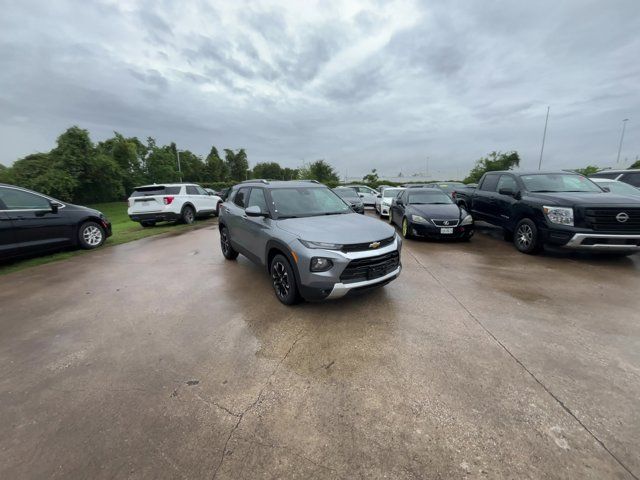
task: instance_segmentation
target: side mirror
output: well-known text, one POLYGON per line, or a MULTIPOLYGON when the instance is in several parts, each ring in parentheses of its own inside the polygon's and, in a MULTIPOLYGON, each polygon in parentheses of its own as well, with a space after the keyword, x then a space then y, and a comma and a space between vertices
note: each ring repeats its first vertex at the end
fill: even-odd
POLYGON ((263 216, 263 217, 267 215, 266 213, 263 213, 260 207, 256 205, 246 208, 245 211, 246 215, 250 217, 259 217, 263 216))
POLYGON ((51 211, 51 213, 58 213, 58 210, 60 205, 56 202, 50 201, 49 203, 51 211))
POLYGON ((382 194, 377 194, 377 198, 382 198, 382 194))
POLYGON ((515 192, 513 189, 509 188, 501 188, 498 193, 501 195, 514 196, 515 196, 515 192))

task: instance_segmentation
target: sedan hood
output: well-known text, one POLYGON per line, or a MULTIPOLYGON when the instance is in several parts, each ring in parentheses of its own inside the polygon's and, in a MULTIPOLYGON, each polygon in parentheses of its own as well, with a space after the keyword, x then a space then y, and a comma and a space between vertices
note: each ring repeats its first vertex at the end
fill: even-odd
POLYGON ((343 244, 360 243, 376 241, 393 236, 395 232, 394 228, 376 219, 355 213, 328 215, 277 220, 277 226, 303 240, 319 242, 343 244))
POLYGON ((409 205, 408 209, 408 213, 410 213, 422 216, 428 219, 460 219, 460 208, 454 204, 424 204, 422 205, 409 205))
POLYGON ((640 202, 632 197, 609 193, 592 193, 570 192, 558 192, 556 193, 527 193, 528 199, 534 199, 542 203, 553 205, 566 206, 570 206, 605 205, 631 205, 638 204, 640 207, 640 202))

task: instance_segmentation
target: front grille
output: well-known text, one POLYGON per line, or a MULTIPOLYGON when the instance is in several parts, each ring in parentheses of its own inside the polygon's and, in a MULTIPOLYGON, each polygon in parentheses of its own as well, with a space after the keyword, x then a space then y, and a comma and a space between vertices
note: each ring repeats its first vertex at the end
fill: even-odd
POLYGON ((635 231, 640 231, 640 208, 627 208, 613 207, 602 208, 588 208, 584 210, 585 220, 588 225, 594 230, 599 231, 624 231, 628 232, 635 231), (627 221, 621 222, 616 217, 621 214, 626 214, 628 217, 627 221))
POLYGON ((352 260, 341 274, 340 280, 347 283, 365 280, 369 280, 381 277, 397 269, 399 265, 400 259, 398 250, 386 254, 359 259, 352 260))
POLYGON ((432 219, 432 221, 436 226, 441 227, 455 227, 459 224, 459 219, 432 219))
MULTIPOLYGON (((374 250, 375 247, 369 246, 377 242, 365 242, 367 243, 349 244, 343 245, 341 250, 344 252, 352 252, 363 251, 374 250)), ((378 241, 379 245, 375 249, 383 247, 389 245, 394 241, 394 237, 392 235, 391 237, 378 241)))

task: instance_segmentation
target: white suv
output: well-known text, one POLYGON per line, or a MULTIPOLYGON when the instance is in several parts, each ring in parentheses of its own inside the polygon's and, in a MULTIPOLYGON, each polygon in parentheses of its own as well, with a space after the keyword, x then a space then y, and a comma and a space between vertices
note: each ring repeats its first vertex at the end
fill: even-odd
POLYGON ((201 186, 194 184, 156 184, 136 187, 128 200, 128 214, 131 220, 138 222, 144 227, 154 226, 159 221, 181 221, 188 224, 193 223, 196 217, 200 216, 217 215, 222 202, 221 197, 207 193, 201 186))

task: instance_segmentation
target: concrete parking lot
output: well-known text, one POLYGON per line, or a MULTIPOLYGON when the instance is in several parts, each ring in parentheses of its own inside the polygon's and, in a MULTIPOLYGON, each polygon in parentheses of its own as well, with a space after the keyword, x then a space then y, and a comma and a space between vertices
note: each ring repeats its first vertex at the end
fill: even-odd
POLYGON ((240 256, 236 263, 222 259, 215 225, 179 234, 153 237, 0 277, 0 478, 187 478, 191 479, 316 478, 492 478, 638 479, 640 470, 640 258, 609 259, 554 252, 535 257, 520 254, 495 231, 487 228, 468 243, 405 242, 402 277, 380 290, 333 302, 285 307, 274 298, 267 273, 240 256))

